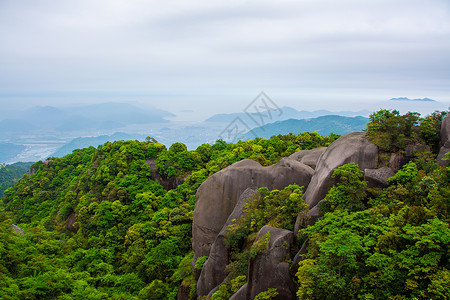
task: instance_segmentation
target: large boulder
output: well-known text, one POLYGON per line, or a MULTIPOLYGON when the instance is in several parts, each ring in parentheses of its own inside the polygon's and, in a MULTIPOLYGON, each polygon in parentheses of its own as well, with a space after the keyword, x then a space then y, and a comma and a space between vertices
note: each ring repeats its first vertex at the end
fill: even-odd
POLYGON ((196 195, 196 206, 194 210, 193 223, 193 240, 192 245, 194 252, 193 264, 199 256, 209 256, 211 247, 217 236, 224 226, 228 218, 234 209, 240 195, 248 188, 268 187, 270 190, 275 189, 282 189, 291 184, 296 184, 307 187, 314 171, 311 167, 289 158, 284 158, 272 166, 264 167, 257 162, 247 159, 238 162, 209 177, 199 188, 196 195))
POLYGON ((273 299, 282 299, 287 300, 296 298, 296 286, 291 277, 289 263, 285 261, 291 258, 290 254, 294 243, 294 236, 293 232, 286 230, 268 226, 264 226, 258 233, 255 243, 265 239, 267 233, 271 234, 268 242, 267 249, 261 253, 257 254, 255 258, 250 258, 248 273, 248 282, 233 296, 229 299, 253 299, 260 293, 266 291, 270 288, 276 288, 278 295, 273 299))
POLYGON ((298 229, 306 228, 307 226, 311 226, 315 224, 319 219, 321 217, 320 208, 320 204, 325 201, 323 198, 322 200, 318 202, 318 204, 313 207, 309 209, 309 211, 305 213, 303 212, 298 215, 297 220, 298 225, 298 229))
POLYGON ((443 120, 442 122, 440 136, 440 145, 441 147, 438 156, 438 161, 441 166, 447 166, 449 162, 445 160, 442 159, 445 158, 445 154, 450 151, 450 115, 447 115, 443 120))
POLYGON ((387 187, 387 182, 389 178, 395 175, 395 172, 390 168, 385 166, 385 167, 380 168, 376 169, 365 169, 364 172, 364 179, 367 183, 367 186, 371 188, 383 188, 387 187))
POLYGON ((74 212, 70 214, 66 222, 65 228, 69 231, 75 233, 77 232, 79 228, 79 223, 78 225, 77 220, 75 212, 74 212))
POLYGON ((410 161, 410 158, 409 158, 404 155, 393 153, 392 153, 390 157, 389 164, 388 164, 390 169, 391 168, 395 173, 399 171, 402 167, 410 161))
POLYGON ((296 276, 296 275, 298 271, 300 262, 304 260, 308 252, 309 240, 309 238, 303 242, 303 243, 300 249, 293 259, 290 269, 290 273, 292 277, 296 276))
POLYGON ((317 163, 319 160, 320 156, 324 153, 327 148, 328 147, 321 147, 310 150, 301 150, 296 152, 289 156, 289 157, 307 165, 314 169, 316 169, 317 163))
MULTIPOLYGON (((306 203, 312 208, 321 200, 324 198, 329 190, 336 181, 332 176, 334 169, 348 163, 355 163, 359 165, 360 170, 376 168, 378 159, 378 147, 367 139, 364 132, 355 132, 344 135, 332 143, 321 156, 311 181, 303 197, 306 203)), ((297 220, 294 232, 298 232, 301 215, 297 220)))
POLYGON ((226 267, 229 261, 230 252, 225 243, 225 234, 228 227, 236 222, 242 215, 244 206, 248 201, 254 197, 256 191, 255 189, 247 188, 241 195, 232 213, 231 213, 222 229, 219 233, 212 246, 209 256, 202 269, 197 284, 197 292, 198 296, 208 295, 212 290, 223 282, 227 276, 226 267))

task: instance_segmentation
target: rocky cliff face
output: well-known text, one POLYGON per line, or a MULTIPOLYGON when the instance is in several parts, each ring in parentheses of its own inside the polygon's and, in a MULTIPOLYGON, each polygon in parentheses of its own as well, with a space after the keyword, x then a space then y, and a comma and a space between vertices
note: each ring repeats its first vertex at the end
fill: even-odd
MULTIPOLYGON (((404 155, 379 153, 377 146, 370 142, 362 131, 344 135, 327 147, 306 151, 300 151, 270 167, 262 167, 259 163, 247 159, 236 163, 208 178, 198 189, 193 224, 193 237, 194 263, 199 256, 209 256, 200 274, 197 274, 197 292, 199 296, 210 296, 226 278, 227 274, 225 268, 229 261, 230 253, 223 240, 226 230, 243 212, 244 205, 255 193, 256 188, 282 189, 290 184, 297 184, 305 187, 304 199, 311 209, 306 216, 299 215, 293 232, 266 226, 258 233, 257 241, 269 231, 270 237, 268 248, 249 262, 248 281, 231 299, 253 299, 257 294, 270 288, 276 288, 279 293, 276 299, 295 299, 295 286, 292 276, 295 272, 295 267, 301 259, 300 254, 306 252, 306 243, 296 255, 291 250, 297 248, 295 236, 301 227, 314 224, 320 216, 318 204, 326 195, 336 181, 332 176, 334 169, 348 163, 356 163, 363 172, 369 187, 380 188, 385 186, 388 179, 419 152, 426 149, 420 146, 409 147, 404 155), (289 265, 287 261, 295 261, 289 265)), ((450 118, 445 117, 441 131, 442 143, 441 153, 450 151, 450 118)))
POLYGON ((441 146, 440 151, 438 155, 438 161, 441 166, 445 166, 449 164, 449 162, 445 160, 442 159, 445 158, 445 154, 450 151, 450 115, 448 115, 443 119, 442 123, 440 135, 440 144, 441 146))
POLYGON ((306 190, 304 197, 305 202, 310 205, 311 208, 315 206, 319 201, 323 199, 328 191, 335 182, 332 176, 334 169, 351 162, 358 164, 360 169, 363 170, 367 168, 374 168, 377 166, 378 154, 378 150, 377 146, 367 140, 364 133, 356 132, 342 136, 331 144, 322 155, 318 163, 310 184, 306 190))
POLYGON ((248 280, 230 299, 237 300, 253 299, 260 293, 266 291, 270 288, 276 288, 278 293, 274 299, 286 300, 295 299, 296 286, 289 273, 289 262, 291 249, 294 245, 294 235, 291 231, 265 226, 258 232, 256 243, 268 236, 267 248, 249 261, 249 268, 247 276, 248 280))
POLYGON ((196 197, 196 206, 194 211, 193 228, 193 239, 194 261, 201 256, 209 255, 213 243, 225 224, 228 218, 234 209, 241 194, 248 188, 268 187, 270 190, 275 189, 282 189, 291 184, 297 184, 301 186, 308 186, 313 172, 312 168, 302 163, 290 158, 284 158, 274 165, 267 167, 263 167, 257 162, 247 159, 238 162, 211 176, 199 187, 196 197))
POLYGON ((230 250, 226 247, 224 239, 227 227, 235 223, 234 220, 237 220, 243 213, 243 209, 248 200, 252 198, 256 193, 256 189, 248 188, 241 194, 237 203, 233 211, 228 218, 226 222, 213 243, 207 260, 202 268, 201 273, 195 276, 198 281, 197 286, 197 291, 199 295, 207 295, 225 280, 227 275, 226 270, 226 266, 229 262, 230 250))

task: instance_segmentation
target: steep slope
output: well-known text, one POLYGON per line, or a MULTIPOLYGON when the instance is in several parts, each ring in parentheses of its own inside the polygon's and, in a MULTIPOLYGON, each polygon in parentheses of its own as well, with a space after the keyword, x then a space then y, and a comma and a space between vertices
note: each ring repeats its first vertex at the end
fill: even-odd
MULTIPOLYGON (((395 112, 382 111, 373 115, 368 134, 373 143, 367 138, 365 133, 352 133, 341 137, 324 150, 313 152, 300 152, 291 156, 301 161, 305 156, 318 157, 318 161, 311 164, 316 167, 310 184, 306 186, 305 201, 285 208, 310 206, 310 212, 300 209, 294 231, 279 229, 284 227, 267 217, 286 203, 276 205, 281 194, 277 191, 267 196, 268 190, 261 189, 239 198, 232 213, 225 209, 221 211, 228 219, 218 235, 214 235, 208 240, 204 232, 194 239, 193 246, 198 261, 198 255, 206 255, 203 267, 195 266, 195 270, 201 270, 197 285, 197 295, 214 299, 252 299, 257 296, 273 299, 322 299, 335 297, 352 298, 360 296, 384 299, 391 297, 440 298, 449 291, 449 286, 438 280, 438 276, 447 276, 448 248, 450 237, 448 210, 449 206, 445 199, 449 188, 447 169, 438 167, 435 153, 429 151, 430 147, 421 143, 434 140, 430 132, 436 133, 435 126, 441 123, 440 114, 420 119, 421 127, 417 126, 419 119, 415 114, 400 116, 395 112), (300 229, 298 239, 304 244, 298 244, 290 237, 300 229), (393 237, 385 236, 386 232, 400 232, 402 237, 393 237), (426 241, 436 235, 435 240, 436 244, 425 246, 426 241), (422 258, 425 254, 435 258, 425 262, 422 258), (419 275, 409 283, 411 272, 419 275), (392 277, 382 278, 388 272, 396 274, 392 277), (413 282, 416 288, 410 289, 407 284, 413 282), (299 289, 292 288, 297 280, 299 289), (394 134, 399 135, 397 139, 390 140, 394 134), (370 189, 364 179, 370 180, 370 189), (424 263, 430 268, 422 269, 424 263), (295 281, 290 275, 298 276, 295 281)), ((219 198, 226 203, 222 207, 236 203, 231 196, 237 184, 233 183, 233 178, 242 182, 255 177, 244 172, 223 181, 205 181, 200 188, 208 190, 210 185, 223 193, 219 198)), ((217 193, 197 193, 197 208, 211 207, 217 193)), ((288 221, 288 216, 279 211, 275 214, 288 221)), ((283 199, 289 199, 293 194, 285 193, 283 199)), ((209 222, 215 222, 218 218, 212 218, 209 222)), ((254 165, 248 164, 247 171, 254 165)), ((194 228, 197 221, 194 214, 194 228)))
POLYGON ((0 277, 0 297, 36 299, 62 297, 71 299, 116 297, 130 299, 154 297, 174 299, 179 291, 187 290, 188 295, 195 279, 192 272, 191 233, 195 194, 200 185, 206 178, 237 161, 248 158, 258 161, 265 166, 273 164, 296 150, 328 145, 334 139, 314 134, 301 134, 230 144, 219 141, 212 145, 205 144, 192 151, 188 151, 183 143, 175 143, 167 150, 162 144, 150 142, 122 141, 76 150, 70 155, 33 164, 30 173, 22 178, 15 186, 7 190, 0 204, 0 277), (165 180, 175 183, 163 187, 165 180))
POLYGON ((3 192, 7 189, 11 187, 25 174, 29 171, 31 166, 34 163, 28 162, 30 163, 17 163, 9 165, 3 166, 0 165, 0 199, 3 195, 3 192))
POLYGON ((217 299, 296 299, 358 298, 377 299, 401 298, 442 299, 449 294, 448 278, 450 241, 449 210, 450 175, 446 167, 438 165, 436 157, 440 145, 445 144, 445 129, 449 116, 442 120, 446 113, 420 118, 415 114, 400 115, 394 111, 380 111, 371 115, 366 133, 324 137, 316 133, 292 134, 229 144, 219 140, 212 145, 204 144, 190 152, 183 143, 175 143, 168 149, 156 142, 122 141, 76 150, 70 155, 33 164, 29 173, 5 193, 0 204, 0 298, 129 299, 195 299, 199 295, 217 299), (199 234, 199 227, 209 230, 207 235, 199 234))

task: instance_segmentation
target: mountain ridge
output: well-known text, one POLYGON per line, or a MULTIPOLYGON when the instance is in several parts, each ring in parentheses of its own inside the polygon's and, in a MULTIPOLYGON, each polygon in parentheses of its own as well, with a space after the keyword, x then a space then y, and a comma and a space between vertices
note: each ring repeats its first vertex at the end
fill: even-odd
POLYGON ((268 138, 273 135, 303 132, 316 132, 325 136, 331 134, 331 133, 340 135, 358 131, 362 131, 365 127, 369 120, 368 118, 359 116, 353 117, 349 117, 334 115, 328 115, 315 118, 305 119, 290 119, 267 124, 263 126, 254 128, 242 136, 245 141, 256 137, 264 138, 268 138))
POLYGON ((401 101, 418 102, 438 102, 438 101, 425 97, 426 98, 421 98, 411 99, 407 97, 400 97, 396 98, 391 98, 390 101, 401 101))
POLYGON ((291 119, 299 119, 314 118, 327 115, 337 115, 350 117, 359 116, 368 116, 371 112, 367 110, 353 111, 338 111, 320 110, 310 111, 302 110, 300 111, 294 108, 288 106, 284 106, 278 110, 282 113, 277 116, 277 113, 274 111, 268 111, 266 110, 259 113, 251 113, 239 112, 241 113, 216 114, 212 116, 205 120, 205 122, 232 122, 236 118, 241 118, 242 120, 247 122, 250 127, 255 123, 253 119, 257 119, 263 117, 263 120, 269 122, 279 121, 291 119), (266 114, 270 113, 270 115, 266 114))

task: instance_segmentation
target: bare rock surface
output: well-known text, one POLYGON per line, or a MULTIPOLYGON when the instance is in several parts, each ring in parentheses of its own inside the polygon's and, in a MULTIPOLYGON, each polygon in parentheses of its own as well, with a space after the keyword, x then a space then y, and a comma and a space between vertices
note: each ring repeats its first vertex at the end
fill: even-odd
POLYGON ((229 262, 229 258, 230 254, 224 240, 226 231, 229 225, 234 224, 237 219, 243 214, 243 209, 248 200, 253 198, 257 189, 247 188, 241 195, 233 211, 228 218, 225 224, 212 245, 209 257, 203 266, 202 270, 197 282, 197 292, 198 296, 208 295, 212 290, 223 282, 227 275, 226 266, 229 262))
POLYGON ((395 172, 396 172, 401 169, 404 165, 408 163, 410 159, 409 160, 406 156, 394 153, 392 153, 389 162, 389 167, 395 172))
POLYGON ((293 159, 288 158, 284 158, 277 163, 271 166, 265 167, 261 166, 258 162, 247 159, 238 162, 218 172, 211 176, 199 187, 196 197, 196 206, 194 211, 193 224, 193 241, 192 245, 194 252, 194 263, 199 256, 209 256, 211 247, 217 236, 224 226, 228 218, 233 211, 241 194, 248 188, 252 188, 267 187, 271 190, 276 189, 282 189, 291 184, 296 184, 307 187, 310 181, 314 170, 310 167, 293 159))
MULTIPOLYGON (((329 190, 336 181, 332 176, 334 169, 348 163, 358 163, 360 170, 376 168, 378 157, 378 147, 367 139, 364 132, 355 132, 344 135, 332 143, 321 156, 311 181, 303 197, 306 203, 312 208, 317 205, 318 202, 323 199, 329 190)), ((298 232, 301 215, 297 220, 294 232, 298 232)))
POLYGON ((324 200, 323 198, 322 200, 318 202, 318 204, 311 208, 308 212, 304 213, 300 213, 297 218, 298 228, 298 230, 310 226, 314 225, 319 219, 321 215, 320 212, 320 208, 319 210, 320 205, 324 200))
POLYGON ((276 288, 278 295, 273 299, 282 299, 286 300, 295 299, 296 291, 296 286, 291 277, 289 265, 285 260, 290 257, 290 252, 294 242, 294 236, 293 232, 287 230, 265 226, 258 232, 256 241, 265 238, 268 232, 270 236, 267 249, 254 258, 250 258, 247 283, 234 295, 229 299, 253 299, 260 293, 266 291, 270 288, 276 288))
POLYGON ((387 167, 381 167, 383 168, 373 169, 365 169, 364 172, 364 179, 367 183, 368 187, 373 188, 382 188, 387 187, 387 180, 391 177, 395 175, 395 173, 391 168, 387 167))
POLYGON ((291 276, 296 276, 296 274, 298 270, 300 262, 303 260, 306 255, 308 251, 308 249, 309 239, 307 239, 302 245, 300 249, 294 258, 290 268, 290 272, 291 276))
POLYGON ((329 189, 334 183, 332 176, 334 169, 351 162, 358 164, 360 169, 372 168, 376 167, 378 155, 378 150, 377 146, 367 140, 364 133, 356 132, 342 136, 331 144, 323 154, 317 166, 316 170, 306 191, 304 196, 305 202, 312 207, 316 205, 320 200, 324 198, 329 189))
POLYGON ((445 158, 445 154, 450 151, 450 115, 447 115, 443 120, 442 122, 440 134, 440 143, 441 147, 438 156, 438 161, 441 166, 446 166, 450 163, 449 162, 442 159, 445 158))
POLYGON ((296 152, 289 156, 289 157, 307 165, 314 169, 316 169, 317 163, 319 160, 320 156, 324 153, 327 148, 328 147, 320 147, 315 149, 307 150, 301 150, 296 152))
POLYGON ((21 235, 25 235, 25 233, 21 228, 14 224, 11 224, 10 227, 12 229, 17 233, 21 235))
POLYGON ((74 212, 70 214, 66 222, 65 228, 69 231, 75 233, 77 232, 79 228, 79 223, 78 225, 77 220, 75 212, 74 212))

